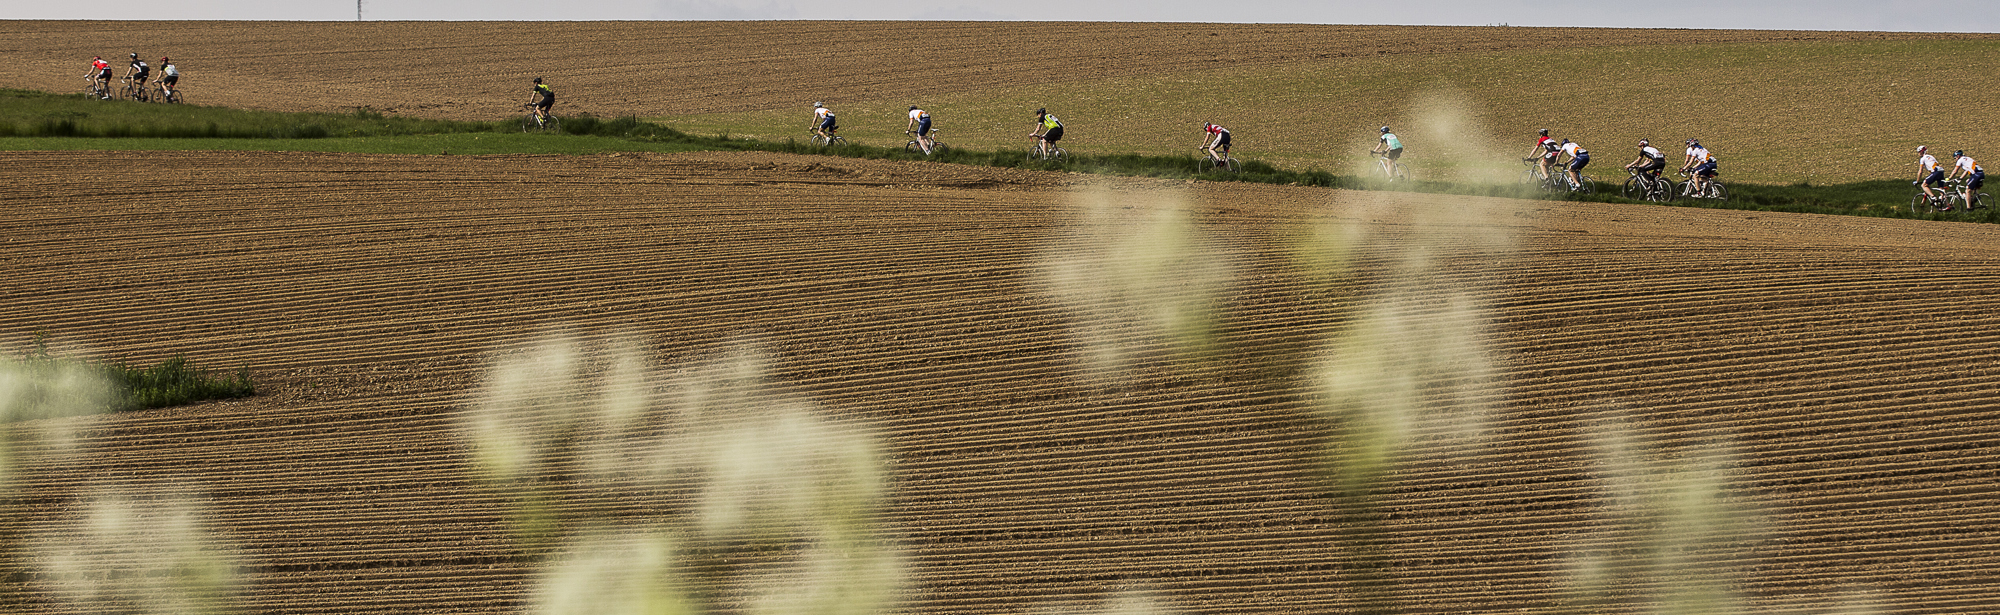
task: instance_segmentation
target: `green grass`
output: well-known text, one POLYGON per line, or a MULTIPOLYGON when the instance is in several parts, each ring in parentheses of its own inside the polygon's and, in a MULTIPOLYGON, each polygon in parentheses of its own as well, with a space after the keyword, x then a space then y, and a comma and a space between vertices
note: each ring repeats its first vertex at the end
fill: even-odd
POLYGON ((268 112, 190 105, 155 104, 115 100, 96 100, 81 94, 61 95, 19 90, 0 90, 0 137, 52 137, 202 139, 313 139, 333 137, 370 137, 495 131, 494 122, 460 122, 387 116, 362 108, 348 114, 268 112))
MULTIPOLYGON (((766 151, 896 160, 924 160, 960 164, 1173 179, 1194 179, 1536 199, 1630 202, 1612 195, 1617 185, 1600 186, 1598 195, 1547 195, 1511 182, 1519 168, 1485 163, 1519 153, 1490 151, 1471 157, 1481 146, 1469 145, 1457 157, 1478 162, 1456 167, 1434 162, 1413 165, 1421 177, 1443 177, 1457 181, 1420 181, 1389 185, 1365 179, 1366 165, 1341 163, 1332 171, 1246 158, 1243 173, 1216 173, 1202 164, 1190 141, 1185 148, 1126 143, 1123 149, 1069 143, 1072 157, 1063 163, 1034 162, 1025 156, 1027 141, 977 141, 969 148, 953 134, 944 137, 957 148, 932 158, 903 151, 903 136, 880 126, 843 131, 854 141, 897 144, 888 146, 854 143, 829 150, 766 129, 762 139, 731 137, 727 129, 710 138, 640 118, 603 119, 585 116, 564 118, 564 134, 522 134, 516 121, 460 122, 388 117, 364 109, 350 114, 286 113, 95 100, 86 97, 0 89, 0 136, 0 150, 229 150, 462 155, 517 154, 583 155, 609 152, 766 151)), ((1735 195, 1730 202, 1680 201, 1678 206, 1884 217, 1914 217, 1905 206, 1912 191, 1907 181, 1870 179, 1842 183, 1767 185, 1725 179, 1735 195)), ((1480 123, 1467 93, 1439 90, 1427 94, 1439 135, 1480 123)), ((1113 89, 1083 99, 1102 100, 1132 96, 1186 96, 1158 88, 1118 89, 1138 82, 1127 79, 1105 86, 1113 89)), ((1353 76, 1363 84, 1394 81, 1417 67, 1393 63, 1372 76, 1353 76)), ((1990 209, 1974 213, 1926 214, 1928 218, 1988 222, 1999 221, 1990 209)), ((1293 74, 1302 89, 1331 77, 1293 74)), ((729 116, 769 129, 765 115, 729 116)))
POLYGON ((655 152, 675 152, 717 149, 692 143, 658 141, 650 142, 618 137, 505 133, 458 133, 453 134, 376 137, 351 137, 308 139, 201 139, 0 137, 0 151, 130 151, 153 150, 180 151, 277 151, 440 155, 548 154, 579 155, 632 151, 655 152))
POLYGON ((133 367, 120 362, 98 362, 54 355, 48 351, 46 333, 37 333, 32 349, 12 361, 19 370, 32 378, 39 374, 46 380, 54 379, 73 368, 80 367, 104 380, 113 390, 108 411, 124 411, 185 405, 212 400, 247 397, 255 394, 256 388, 245 366, 233 372, 218 373, 200 368, 184 357, 176 356, 151 367, 133 367))

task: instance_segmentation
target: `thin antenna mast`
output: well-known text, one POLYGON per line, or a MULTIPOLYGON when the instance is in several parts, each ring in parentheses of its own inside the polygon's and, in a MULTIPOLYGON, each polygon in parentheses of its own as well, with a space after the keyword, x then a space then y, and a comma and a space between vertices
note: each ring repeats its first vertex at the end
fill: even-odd
POLYGON ((362 21, 362 7, 364 0, 357 0, 357 21, 362 21))

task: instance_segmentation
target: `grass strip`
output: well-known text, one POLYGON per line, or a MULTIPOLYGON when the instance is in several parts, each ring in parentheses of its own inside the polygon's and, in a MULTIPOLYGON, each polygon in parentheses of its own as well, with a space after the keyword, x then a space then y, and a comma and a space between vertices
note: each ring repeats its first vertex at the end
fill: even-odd
MULTIPOLYGON (((793 139, 775 141, 699 136, 636 118, 564 117, 561 135, 522 134, 519 118, 490 122, 434 120, 389 116, 362 107, 345 114, 267 112, 215 107, 96 100, 83 95, 0 89, 0 150, 254 150, 421 154, 589 154, 616 151, 764 151, 888 160, 929 160, 944 163, 1126 176, 1221 181, 1529 199, 1648 204, 1618 197, 1618 184, 1598 183, 1594 194, 1552 194, 1528 185, 1416 181, 1392 183, 1312 169, 1287 171, 1257 160, 1245 160, 1239 173, 1220 172, 1210 168, 1202 157, 1125 154, 1073 154, 1061 162, 1031 160, 1024 149, 998 151, 954 149, 931 157, 902 148, 849 144, 823 148, 793 139)), ((1733 194, 1729 201, 1679 200, 1668 205, 1734 210, 2000 222, 1994 210, 1917 214, 1907 207, 1915 188, 1894 179, 1827 185, 1728 184, 1733 194)))
MULTIPOLYGON (((186 405, 213 400, 239 398, 255 395, 256 388, 246 367, 230 372, 219 373, 199 368, 184 356, 176 356, 151 367, 133 367, 120 362, 100 362, 53 355, 48 349, 46 333, 37 332, 32 348, 22 356, 11 360, 14 374, 25 377, 30 382, 55 382, 79 371, 97 376, 111 388, 107 411, 126 411, 186 405)), ((31 405, 48 400, 22 400, 31 405)))

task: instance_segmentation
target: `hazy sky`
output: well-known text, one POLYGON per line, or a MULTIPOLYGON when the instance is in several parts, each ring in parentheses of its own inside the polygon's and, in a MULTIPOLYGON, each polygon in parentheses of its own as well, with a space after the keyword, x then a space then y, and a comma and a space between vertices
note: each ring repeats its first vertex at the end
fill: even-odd
MULTIPOLYGON (((2000 32, 2000 12, 1987 2, 1928 0, 1690 0, 1686 1, 1540 0, 1099 0, 1093 3, 1064 0, 961 1, 941 0, 363 0, 362 16, 369 20, 713 20, 764 19, 1148 21, 1350 24, 1559 26, 2000 32)), ((97 0, 73 3, 7 0, 10 5, 0 18, 53 19, 353 20, 357 16, 354 0, 97 0)))

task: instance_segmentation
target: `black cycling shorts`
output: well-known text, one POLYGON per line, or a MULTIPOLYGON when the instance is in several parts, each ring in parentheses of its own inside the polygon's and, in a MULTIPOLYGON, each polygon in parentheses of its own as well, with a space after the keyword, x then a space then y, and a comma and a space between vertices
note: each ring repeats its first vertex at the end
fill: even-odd
POLYGON ((1063 127, 1058 126, 1049 130, 1043 135, 1042 139, 1047 142, 1052 143, 1059 141, 1062 137, 1063 133, 1063 127))

